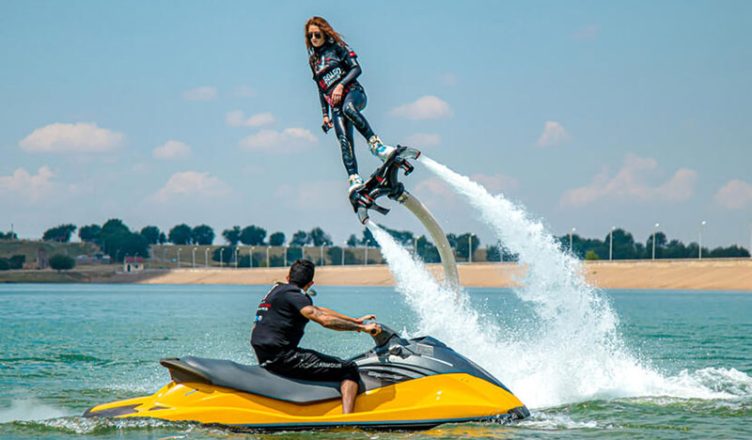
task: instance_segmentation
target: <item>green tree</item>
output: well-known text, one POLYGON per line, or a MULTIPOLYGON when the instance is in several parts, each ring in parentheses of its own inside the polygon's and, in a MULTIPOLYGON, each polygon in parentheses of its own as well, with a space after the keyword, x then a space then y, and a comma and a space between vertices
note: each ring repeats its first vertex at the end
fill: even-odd
MULTIPOLYGON (((735 245, 733 245, 725 248, 719 247, 714 249, 707 254, 711 258, 745 258, 751 256, 748 250, 742 247, 735 245)), ((707 255, 704 252, 703 255, 707 255)))
POLYGON ((645 249, 647 253, 646 258, 652 258, 653 248, 653 239, 655 236, 655 258, 664 258, 664 251, 667 245, 667 238, 664 232, 656 232, 655 234, 651 234, 648 238, 645 245, 645 249))
POLYGON ((291 246, 300 247, 307 245, 311 242, 311 238, 310 238, 308 233, 304 231, 300 230, 293 234, 290 244, 291 246))
POLYGON ((141 234, 128 231, 119 231, 107 236, 106 241, 106 253, 116 262, 122 262, 126 256, 132 256, 149 257, 149 244, 146 239, 141 234))
POLYGON ((344 252, 345 261, 345 265, 360 264, 363 262, 355 254, 355 253, 342 247, 337 246, 333 246, 328 248, 327 253, 331 262, 331 265, 341 265, 343 252, 344 252))
POLYGON ((10 267, 10 269, 15 270, 22 269, 24 265, 26 260, 26 256, 24 255, 14 255, 8 260, 10 267))
POLYGON ((416 241, 417 247, 417 256, 427 263, 436 263, 441 261, 438 249, 433 243, 429 241, 425 235, 421 235, 416 241))
POLYGON ((211 245, 215 237, 214 231, 209 225, 203 224, 193 228, 191 233, 191 237, 192 243, 200 245, 211 245))
POLYGON ((269 244, 272 246, 282 246, 285 242, 285 238, 286 240, 285 234, 282 232, 275 232, 270 235, 269 240, 269 244))
POLYGON ((5 233, 4 234, 1 230, 0 232, 0 240, 12 240, 17 239, 17 235, 16 234, 11 232, 5 233))
POLYGON ((74 224, 63 224, 58 226, 51 228, 45 231, 43 235, 43 241, 53 241, 65 243, 69 242, 72 234, 77 228, 74 224))
POLYGON ((192 231, 191 227, 184 223, 174 226, 169 232, 169 241, 177 245, 186 245, 191 243, 192 231))
POLYGON ((10 263, 8 259, 0 257, 0 271, 5 271, 10 270, 10 263))
POLYGON ((244 244, 254 246, 260 245, 264 245, 267 233, 265 229, 255 225, 251 225, 242 229, 240 237, 240 241, 244 244))
POLYGON ((92 224, 87 226, 83 226, 79 228, 79 232, 78 234, 80 239, 85 242, 100 243, 100 235, 102 230, 101 226, 96 224, 92 224))
POLYGON ((114 234, 120 232, 130 232, 129 228, 126 226, 122 220, 116 218, 114 219, 110 219, 103 224, 100 232, 100 236, 105 236, 114 234))
MULTIPOLYGON (((618 228, 612 231, 613 237, 613 259, 634 259, 641 258, 641 255, 643 248, 635 242, 632 234, 620 228, 618 228)), ((605 241, 609 242, 610 237, 607 235, 605 241)))
POLYGON ((592 249, 589 249, 585 254, 585 260, 597 260, 600 258, 599 257, 596 251, 592 249))
POLYGON ((113 262, 122 262, 126 255, 131 256, 149 257, 149 243, 145 237, 139 233, 134 233, 119 219, 110 219, 102 225, 99 237, 104 252, 110 256, 113 262))
POLYGON ((69 270, 75 268, 75 261, 72 257, 65 255, 59 254, 55 254, 49 258, 49 264, 51 268, 59 272, 65 270, 69 270))
POLYGON ((457 235, 453 233, 450 233, 446 235, 447 240, 450 246, 454 249, 456 249, 458 244, 457 237, 457 235))
POLYGON ((501 261, 501 257, 502 253, 499 245, 488 245, 486 248, 486 260, 489 262, 497 262, 501 261))
POLYGON ((348 247, 357 247, 360 243, 360 242, 355 234, 351 234, 346 243, 348 247))
POLYGON ((469 259, 469 248, 473 254, 474 254, 480 244, 480 240, 473 234, 469 233, 465 233, 456 237, 456 247, 457 257, 467 260, 469 259))
POLYGON ((168 240, 167 237, 164 232, 160 232, 158 240, 158 243, 161 245, 166 244, 168 240))
POLYGON ((140 234, 145 238, 146 242, 152 245, 159 243, 162 233, 158 227, 154 226, 146 226, 141 229, 140 234))
POLYGON ((677 259, 684 258, 692 258, 692 255, 690 255, 689 250, 681 241, 674 239, 669 242, 665 247, 664 256, 667 258, 677 259))
POLYGON ((333 243, 331 239, 330 235, 325 232, 319 227, 315 227, 310 231, 309 236, 311 241, 314 246, 331 246, 333 243))
MULTIPOLYGON (((212 256, 212 260, 216 262, 222 261, 224 265, 234 264, 236 247, 234 246, 224 246, 214 249, 212 256)), ((240 262, 240 257, 238 257, 238 258, 240 262)))
POLYGON ((231 228, 226 229, 222 232, 222 236, 224 237, 228 244, 232 246, 236 246, 240 241, 241 233, 241 227, 236 225, 231 228))
POLYGON ((381 248, 378 242, 375 238, 369 228, 364 228, 360 242, 361 245, 366 246, 377 248, 381 248))

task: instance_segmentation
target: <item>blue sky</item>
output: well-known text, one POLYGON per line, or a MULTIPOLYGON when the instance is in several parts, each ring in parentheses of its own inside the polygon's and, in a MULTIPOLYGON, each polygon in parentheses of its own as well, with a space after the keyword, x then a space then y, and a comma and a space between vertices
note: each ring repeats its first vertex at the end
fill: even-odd
MULTIPOLYGON (((320 225, 339 242, 361 231, 345 197, 346 177, 335 137, 321 133, 317 94, 307 66, 303 37, 303 22, 312 15, 326 16, 358 54, 369 102, 365 115, 387 143, 413 143, 434 158, 521 203, 558 235, 574 227, 583 235, 604 237, 612 225, 626 228, 644 242, 657 221, 670 238, 695 241, 701 220, 707 220, 704 243, 749 245, 752 222, 752 23, 752 3, 744 1, 580 2, 186 2, 0 2, 0 150, 0 231, 13 227, 23 237, 39 237, 46 228, 66 221, 80 225, 119 217, 135 229, 152 223, 166 230, 180 222, 212 225, 218 232, 233 225, 257 224, 287 233, 320 225)), ((405 183, 432 209, 448 232, 476 231, 485 244, 493 237, 468 208, 421 167, 405 183)), ((420 231, 417 221, 398 210, 382 220, 386 226, 420 231)), ((356 150, 363 175, 378 165, 358 137, 356 150)))

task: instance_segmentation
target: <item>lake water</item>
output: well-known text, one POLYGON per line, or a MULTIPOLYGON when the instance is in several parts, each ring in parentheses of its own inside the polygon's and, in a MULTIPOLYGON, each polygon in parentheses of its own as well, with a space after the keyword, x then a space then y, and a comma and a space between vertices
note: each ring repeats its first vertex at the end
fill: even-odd
MULTIPOLYGON (((167 371, 158 364, 159 358, 189 355, 230 359, 242 363, 255 363, 248 341, 254 309, 268 287, 252 286, 42 285, 0 285, 0 439, 96 438, 101 439, 183 438, 187 439, 290 438, 659 438, 751 438, 752 428, 752 293, 653 291, 607 291, 601 293, 619 317, 618 332, 623 346, 612 351, 615 358, 627 355, 639 361, 641 372, 613 387, 588 387, 588 380, 553 377, 569 363, 585 364, 593 354, 588 347, 546 357, 532 329, 508 353, 491 350, 481 359, 471 357, 494 374, 531 407, 531 419, 507 425, 484 423, 447 425, 425 432, 372 432, 357 430, 267 434, 239 433, 194 425, 149 421, 112 421, 80 418, 81 412, 95 404, 151 393, 169 380, 167 371), (527 351, 536 353, 535 359, 524 356, 527 351), (517 365, 531 371, 526 377, 517 365)), ((415 312, 394 289, 378 287, 321 287, 315 303, 355 315, 375 313, 382 322, 413 335, 421 329, 415 312)), ((508 289, 468 289, 471 304, 483 321, 518 335, 536 327, 534 312, 508 289)), ((335 333, 310 324, 301 345, 344 357, 370 349, 370 337, 353 333, 335 333)), ((481 342, 468 340, 464 346, 451 345, 460 353, 481 342)), ((619 359, 599 359, 606 365, 619 359)), ((463 319, 448 313, 446 319, 463 319)))

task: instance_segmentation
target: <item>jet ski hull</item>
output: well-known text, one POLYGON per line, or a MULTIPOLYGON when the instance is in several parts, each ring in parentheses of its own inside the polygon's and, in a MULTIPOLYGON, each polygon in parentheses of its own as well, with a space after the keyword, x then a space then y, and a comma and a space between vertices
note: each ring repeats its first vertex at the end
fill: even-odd
POLYGON ((95 406, 83 414, 90 417, 139 418, 152 418, 173 421, 186 421, 207 424, 219 424, 242 429, 275 430, 305 429, 347 426, 396 429, 427 428, 446 423, 491 419, 517 419, 526 417, 529 413, 521 401, 507 390, 475 376, 464 373, 446 373, 419 378, 365 391, 358 396, 353 414, 342 415, 340 398, 305 404, 297 404, 199 382, 171 382, 152 395, 95 406))

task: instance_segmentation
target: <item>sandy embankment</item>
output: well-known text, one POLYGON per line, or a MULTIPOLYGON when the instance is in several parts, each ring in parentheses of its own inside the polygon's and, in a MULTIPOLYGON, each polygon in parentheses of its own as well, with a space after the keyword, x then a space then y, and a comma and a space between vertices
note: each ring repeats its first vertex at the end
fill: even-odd
MULTIPOLYGON (((752 291, 752 259, 707 260, 620 261, 616 262, 586 262, 583 267, 588 281, 601 288, 730 290, 752 291)), ((269 284, 277 280, 283 280, 286 274, 286 268, 229 269, 184 269, 155 272, 132 276, 131 282, 151 284, 269 284)), ((393 285, 394 281, 387 266, 381 265, 365 266, 326 266, 317 268, 316 281, 318 285, 371 285, 378 286, 393 285)), ((459 266, 461 282, 466 287, 510 287, 525 274, 525 268, 512 263, 478 263, 469 265, 465 264, 459 266)), ((435 274, 441 275, 441 265, 429 265, 429 269, 435 274)), ((118 277, 120 282, 128 282, 128 274, 118 277)))

